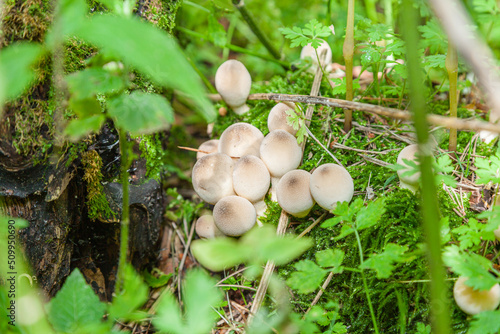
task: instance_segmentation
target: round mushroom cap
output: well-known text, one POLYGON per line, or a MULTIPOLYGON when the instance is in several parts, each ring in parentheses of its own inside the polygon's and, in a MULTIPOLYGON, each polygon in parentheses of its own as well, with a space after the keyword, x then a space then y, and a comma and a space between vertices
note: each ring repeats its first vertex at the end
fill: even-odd
POLYGON ((500 228, 497 228, 494 232, 495 237, 499 242, 500 240, 500 228))
POLYGON ((218 151, 218 146, 219 140, 217 139, 212 139, 202 143, 198 148, 199 150, 208 152, 209 153, 197 152, 196 158, 199 159, 204 156, 211 153, 217 153, 218 151))
POLYGON ((250 74, 244 65, 238 60, 231 59, 221 64, 217 70, 215 77, 215 85, 217 90, 225 102, 232 108, 244 105, 250 92, 251 86, 251 78, 250 74))
POLYGON ((293 111, 295 110, 286 104, 280 102, 272 108, 268 116, 268 121, 267 119, 268 127, 269 131, 273 131, 279 129, 284 130, 295 136, 298 130, 295 130, 287 121, 288 116, 287 111, 293 111))
POLYGON ((311 194, 309 185, 311 174, 303 170, 293 170, 286 173, 280 180, 277 187, 277 200, 282 209, 288 213, 298 218, 301 218, 306 216, 314 205, 315 202, 311 194))
POLYGON ((238 158, 247 155, 254 155, 258 157, 260 156, 259 150, 264 137, 261 131, 251 124, 241 122, 233 124, 223 131, 219 140, 219 145, 218 149, 220 153, 225 153, 231 157, 238 158))
POLYGON ((466 313, 472 315, 477 314, 483 311, 491 310, 495 310, 500 303, 500 285, 496 284, 489 290, 480 291, 466 285, 465 282, 469 279, 466 277, 459 277, 454 286, 453 293, 455 301, 461 310, 466 313))
POLYGON ((353 180, 348 171, 341 166, 332 163, 328 163, 320 166, 312 173, 310 181, 310 191, 315 201, 324 209, 329 211, 335 208, 338 202, 348 202, 352 199, 354 192, 354 187, 353 180))
POLYGON ((302 148, 299 146, 295 137, 286 131, 278 129, 270 132, 264 139, 260 147, 260 157, 267 167, 272 177, 280 177, 289 171, 298 167, 302 158, 302 148))
POLYGON ((410 176, 403 176, 402 174, 412 168, 406 164, 403 160, 415 161, 415 163, 419 164, 418 159, 416 155, 418 152, 418 144, 411 144, 403 149, 399 154, 397 159, 397 163, 404 166, 409 167, 407 168, 396 171, 401 181, 409 185, 418 185, 420 176, 420 171, 410 176))
POLYGON ((214 207, 213 212, 214 222, 221 232, 229 236, 240 236, 252 228, 256 222, 256 212, 254 206, 245 198, 238 196, 229 196, 221 199, 214 207))
MULTIPOLYGON (((309 44, 302 48, 300 56, 300 59, 304 59, 308 57, 310 57, 314 66, 314 67, 318 66, 318 62, 315 50, 310 44, 309 44)), ((327 65, 331 63, 332 61, 332 51, 328 43, 324 40, 322 40, 322 42, 318 48, 317 51, 318 56, 320 56, 322 51, 326 49, 326 52, 325 61, 323 65, 327 65)))
POLYGON ((260 200, 265 196, 269 189, 270 183, 270 175, 266 166, 262 161, 262 160, 252 155, 247 155, 240 158, 235 164, 233 172, 233 185, 235 193, 240 196, 245 198, 251 202, 255 202, 260 200))
POLYGON ((213 216, 210 214, 206 214, 208 215, 203 215, 198 218, 196 222, 195 228, 196 232, 201 238, 205 238, 209 239, 214 238, 220 236, 224 235, 223 234, 217 227, 214 222, 213 216))
POLYGON ((221 198, 235 194, 233 189, 232 176, 233 168, 234 164, 232 159, 228 155, 220 153, 213 153, 204 156, 197 161, 193 168, 192 175, 192 181, 195 192, 199 195, 201 199, 210 204, 216 204, 221 198))

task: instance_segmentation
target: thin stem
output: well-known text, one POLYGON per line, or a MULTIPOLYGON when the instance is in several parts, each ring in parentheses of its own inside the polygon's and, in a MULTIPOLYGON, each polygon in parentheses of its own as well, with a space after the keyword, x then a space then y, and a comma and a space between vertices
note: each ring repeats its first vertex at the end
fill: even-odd
POLYGON ((124 278, 124 272, 128 254, 129 228, 129 186, 128 182, 129 176, 128 170, 131 161, 130 156, 130 143, 128 142, 126 132, 119 128, 119 139, 121 159, 120 179, 121 179, 123 195, 122 200, 122 214, 121 221, 120 244, 120 248, 118 270, 117 279, 115 289, 116 293, 120 293, 123 286, 124 278))
MULTIPOLYGON (((376 319, 373 307, 369 293, 369 290, 366 278, 363 271, 360 272, 362 278, 365 292, 371 316, 373 325, 374 327, 375 333, 379 333, 376 319)), ((363 253, 360 237, 358 232, 356 228, 353 228, 354 232, 356 236, 358 247, 360 259, 360 265, 363 265, 364 262, 363 253)))
POLYGON ((278 60, 281 58, 280 54, 273 46, 268 40, 261 30, 255 23, 249 12, 245 6, 242 0, 232 0, 233 5, 236 7, 252 31, 268 51, 274 58, 278 60))
MULTIPOLYGON (((458 92, 457 89, 458 65, 458 61, 457 52, 450 41, 448 44, 448 51, 446 59, 446 68, 448 73, 449 79, 449 94, 450 116, 453 117, 457 117, 458 92)), ((457 129, 451 127, 449 134, 449 151, 456 152, 457 146, 457 129)))
MULTIPOLYGON (((354 0, 349 0, 348 5, 347 23, 345 40, 343 46, 343 56, 345 61, 346 71, 346 100, 351 101, 353 100, 353 65, 354 43, 354 0)), ((344 131, 347 132, 351 130, 352 124, 352 111, 345 108, 344 113, 345 120, 344 127, 344 131)))
POLYGON ((429 141, 428 127, 426 111, 425 98, 421 85, 423 81, 420 66, 419 37, 417 28, 418 22, 418 15, 411 0, 404 0, 402 10, 402 31, 406 42, 408 67, 408 74, 413 116, 419 148, 422 186, 422 215, 423 227, 426 239, 431 282, 430 286, 431 308, 431 322, 434 334, 450 334, 450 321, 448 300, 446 294, 448 290, 445 281, 445 274, 441 256, 441 248, 440 225, 438 201, 432 168, 432 146, 429 141))

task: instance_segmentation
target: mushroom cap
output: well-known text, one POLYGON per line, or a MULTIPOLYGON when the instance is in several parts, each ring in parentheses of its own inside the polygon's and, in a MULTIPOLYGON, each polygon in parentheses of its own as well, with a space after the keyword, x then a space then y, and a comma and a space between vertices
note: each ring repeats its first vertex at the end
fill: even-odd
POLYGON ((208 152, 210 153, 207 153, 197 152, 197 154, 196 158, 199 159, 204 156, 211 153, 216 153, 218 150, 218 146, 219 140, 217 139, 212 139, 202 143, 198 148, 199 150, 208 152))
POLYGON ((287 121, 288 115, 285 111, 291 110, 295 110, 286 104, 280 102, 273 107, 269 113, 267 122, 269 131, 273 131, 279 129, 284 130, 295 136, 298 130, 296 130, 290 125, 289 125, 287 121))
POLYGON ((280 177, 289 171, 298 167, 302 158, 302 148, 299 146, 295 137, 286 131, 278 129, 270 132, 263 140, 260 149, 260 157, 267 167, 272 177, 280 177))
POLYGON ((215 77, 215 85, 217 90, 225 102, 232 108, 238 107, 244 105, 250 92, 251 86, 251 78, 250 74, 244 65, 238 60, 231 59, 221 64, 217 70, 215 77))
POLYGON ((420 175, 420 171, 410 176, 402 176, 402 174, 411 169, 408 165, 404 163, 403 159, 414 161, 419 164, 416 154, 418 153, 418 144, 411 144, 403 149, 399 154, 397 159, 397 163, 404 166, 408 166, 408 168, 402 169, 397 171, 398 177, 399 175, 400 180, 406 184, 414 186, 418 186, 420 175))
MULTIPOLYGON (((316 57, 315 49, 309 44, 302 48, 300 56, 300 59, 305 59, 306 57, 310 57, 314 66, 318 66, 317 55, 316 57)), ((324 40, 321 41, 323 41, 320 45, 317 50, 318 56, 321 55, 321 52, 326 49, 325 63, 323 65, 327 65, 331 63, 332 61, 332 51, 328 43, 324 40)))
POLYGON ((498 228, 494 231, 495 238, 499 241, 500 241, 500 227, 498 228))
POLYGON ((480 291, 466 285, 465 282, 469 279, 466 277, 459 277, 454 286, 453 293, 455 301, 461 310, 466 313, 472 315, 488 310, 495 310, 500 303, 500 285, 496 284, 489 290, 480 291))
POLYGON ((349 173, 346 169, 339 165, 331 163, 327 163, 320 166, 312 173, 310 181, 310 191, 315 201, 324 209, 328 211, 334 209, 339 202, 348 202, 352 199, 354 192, 354 187, 353 180, 349 173))
POLYGON ((258 157, 260 156, 259 150, 264 137, 261 131, 251 124, 241 122, 233 124, 223 131, 219 140, 219 144, 218 149, 220 153, 224 153, 232 157, 238 158, 247 155, 254 155, 258 157))
POLYGON ((256 222, 256 212, 254 206, 245 198, 238 196, 229 196, 221 199, 214 207, 213 212, 214 222, 221 232, 229 236, 240 236, 252 228, 256 222))
POLYGON ((224 235, 223 234, 217 227, 214 222, 213 216, 210 214, 206 214, 208 215, 203 215, 198 218, 196 222, 195 228, 196 232, 201 238, 205 238, 209 239, 214 238, 220 236, 224 235))
POLYGON ((260 200, 265 196, 269 189, 270 183, 270 175, 266 166, 262 161, 262 160, 252 155, 247 155, 240 158, 235 164, 233 172, 233 185, 235 193, 240 196, 245 198, 251 202, 255 202, 260 200))
POLYGON ((213 153, 204 156, 197 161, 193 168, 192 175, 192 181, 195 192, 206 202, 210 204, 216 204, 221 198, 235 194, 233 189, 232 176, 233 168, 234 164, 232 159, 228 155, 220 153, 213 153))
POLYGON ((311 175, 309 172, 302 170, 293 170, 286 173, 281 179, 278 184, 276 192, 277 194, 277 200, 282 209, 288 213, 298 218, 301 218, 307 215, 315 203, 315 202, 311 194, 309 184, 311 175))

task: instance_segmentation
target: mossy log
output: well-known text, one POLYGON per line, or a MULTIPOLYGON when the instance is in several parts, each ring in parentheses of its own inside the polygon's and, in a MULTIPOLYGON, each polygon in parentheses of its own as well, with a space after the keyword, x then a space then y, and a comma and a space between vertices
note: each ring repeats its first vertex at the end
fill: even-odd
MULTIPOLYGON (((54 94, 52 86, 52 60, 48 57, 38 66, 36 84, 18 100, 10 102, 5 106, 0 124, 0 213, 29 220, 30 226, 18 232, 24 251, 39 285, 50 298, 61 288, 66 276, 75 268, 79 268, 88 282, 103 300, 110 300, 113 292, 118 261, 121 205, 121 185, 115 182, 118 175, 120 157, 117 142, 118 138, 111 123, 106 124, 99 133, 79 143, 55 146, 54 139, 57 134, 54 118, 54 94), (84 163, 85 156, 95 163, 84 163), (89 194, 94 196, 97 201, 89 201, 89 194), (100 166, 92 171, 91 166, 100 166)), ((162 190, 158 181, 146 179, 146 160, 138 159, 132 163, 130 181, 130 230, 129 257, 136 270, 141 271, 156 265, 161 239, 161 224, 164 206, 162 190)), ((2 18, 3 32, 0 36, 0 48, 21 40, 42 42, 53 15, 53 2, 46 0, 29 0, 25 1, 10 1, 3 7, 2 18)), ((179 1, 171 0, 143 0, 138 3, 138 14, 165 30, 171 31, 179 1)), ((66 73, 84 69, 85 59, 97 52, 94 48, 79 41, 70 40, 64 47, 64 69, 66 73)), ((92 10, 101 10, 96 2, 89 0, 92 10)), ((138 145, 134 145, 136 156, 140 156, 138 145)))

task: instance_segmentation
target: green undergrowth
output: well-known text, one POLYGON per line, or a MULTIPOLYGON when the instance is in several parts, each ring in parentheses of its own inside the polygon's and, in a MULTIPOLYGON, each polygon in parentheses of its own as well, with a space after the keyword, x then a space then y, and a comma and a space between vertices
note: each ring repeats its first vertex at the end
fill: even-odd
MULTIPOLYGON (((379 223, 374 227, 359 231, 365 258, 383 252, 389 243, 408 247, 412 260, 397 264, 390 278, 380 280, 372 270, 366 274, 369 291, 380 331, 384 333, 417 333, 430 323, 428 269, 419 211, 420 197, 398 187, 399 180, 395 171, 364 159, 367 155, 388 164, 395 164, 400 150, 408 144, 390 136, 389 132, 372 122, 369 115, 354 111, 354 121, 381 133, 377 134, 355 129, 347 136, 343 131, 343 110, 316 106, 309 129, 325 147, 329 143, 340 143, 350 148, 366 151, 360 152, 347 149, 330 148, 331 152, 349 171, 354 181, 355 197, 370 202, 378 198, 385 198, 386 211, 379 223), (370 154, 370 151, 384 151, 384 154, 370 154)), ((332 300, 340 304, 340 321, 347 325, 349 333, 367 333, 372 331, 373 326, 361 275, 356 272, 345 271, 335 275, 317 305, 324 307, 332 300)), ((359 264, 359 255, 355 236, 351 235, 338 241, 333 240, 340 233, 341 225, 326 229, 317 226, 307 234, 314 240, 314 246, 298 260, 314 260, 317 252, 335 248, 345 252, 344 267, 356 268, 359 264)), ((278 102, 270 101, 247 101, 251 108, 250 112, 240 117, 230 111, 226 117, 219 117, 214 127, 213 138, 218 138, 224 129, 236 122, 248 122, 267 134, 267 117, 269 110, 278 102)), ((290 80, 285 77, 273 77, 267 84, 253 84, 252 93, 308 94, 313 77, 307 74, 290 80)), ((464 220, 453 209, 457 206, 443 188, 439 185, 438 192, 441 217, 447 217, 449 223, 442 233, 450 236, 452 243, 456 241, 449 231, 463 224, 464 220)), ((305 148, 303 164, 298 168, 310 171, 324 163, 335 163, 334 159, 310 137, 305 148)), ((300 219, 292 217, 290 231, 298 235, 325 211, 316 205, 307 217, 300 219)), ((307 294, 293 293, 292 301, 296 312, 303 314, 309 307, 317 292, 307 294)), ((454 333, 465 333, 467 329, 466 315, 453 304, 452 309, 452 321, 454 333)), ((263 223, 277 225, 281 211, 279 205, 266 199, 269 206, 263 223)), ((458 151, 460 155, 471 142, 475 133, 461 130, 458 137, 458 151)), ((444 130, 438 130, 434 134, 441 148, 447 152, 448 133, 444 130)), ((479 141, 476 146, 476 154, 489 156, 492 152, 492 146, 479 141)), ((285 280, 295 271, 294 262, 278 269, 278 274, 285 280)), ((392 132, 401 135, 409 131, 396 123, 390 123, 392 132)), ((475 216, 469 209, 468 197, 464 197, 465 220, 475 216)), ((472 173, 466 159, 459 171, 467 177, 472 173)), ((453 273, 448 272, 448 297, 452 298, 453 273)), ((430 107, 442 114, 443 104, 433 103, 430 107)), ((323 95, 328 96, 331 92, 325 91, 323 95)))

